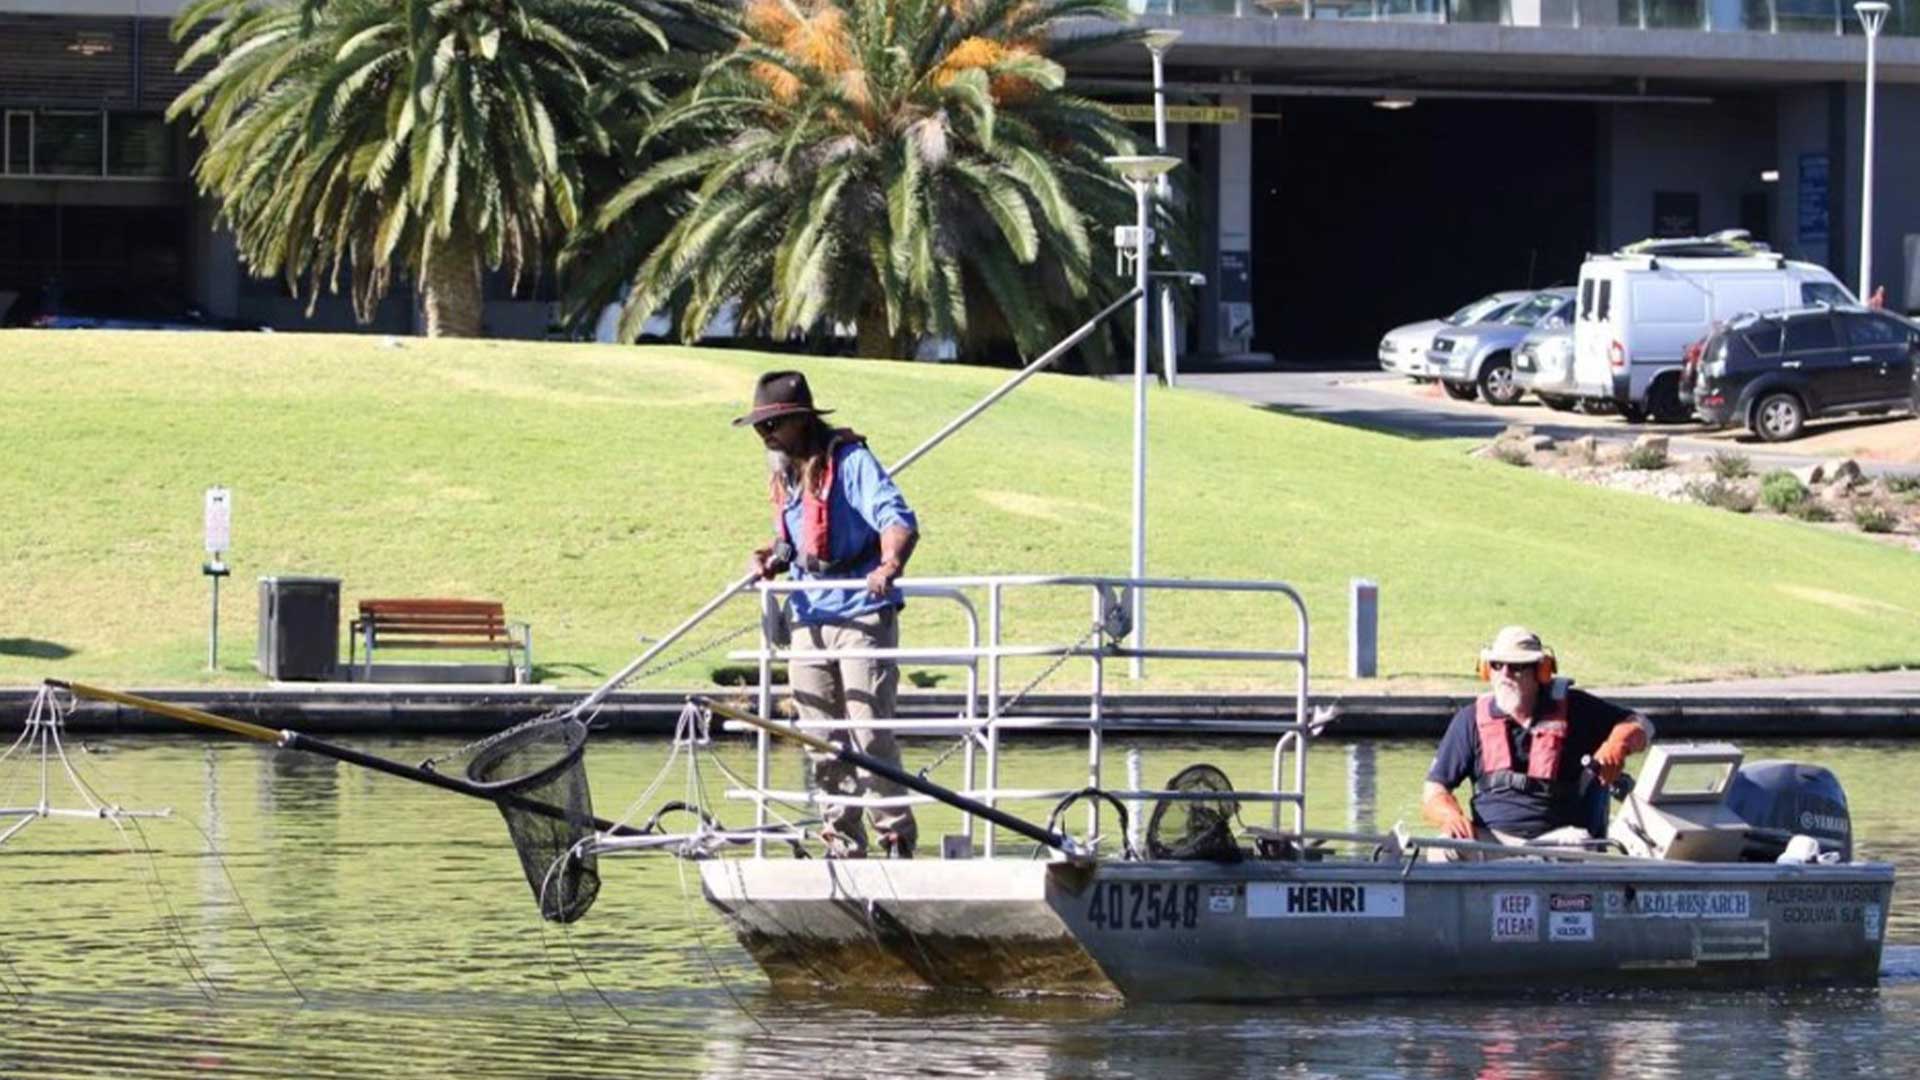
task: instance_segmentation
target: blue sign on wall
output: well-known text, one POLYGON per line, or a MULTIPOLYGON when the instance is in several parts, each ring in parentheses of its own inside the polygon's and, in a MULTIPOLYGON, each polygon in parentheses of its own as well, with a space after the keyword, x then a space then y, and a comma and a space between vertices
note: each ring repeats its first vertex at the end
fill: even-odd
POLYGON ((1800 155, 1797 192, 1798 224, 1797 235, 1800 243, 1810 245, 1826 245, 1829 240, 1829 160, 1826 154, 1809 153, 1800 155))

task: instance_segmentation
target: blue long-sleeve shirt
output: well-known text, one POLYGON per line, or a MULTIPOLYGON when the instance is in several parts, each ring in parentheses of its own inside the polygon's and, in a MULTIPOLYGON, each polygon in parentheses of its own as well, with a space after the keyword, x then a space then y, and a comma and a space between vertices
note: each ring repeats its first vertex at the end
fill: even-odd
MULTIPOLYGON (((828 561, 835 564, 833 578, 864 578, 880 563, 879 533, 896 525, 917 532, 917 519, 901 492, 873 454, 861 443, 844 443, 835 449, 833 488, 828 497, 829 541, 828 561)), ((820 625, 844 621, 888 607, 903 606, 903 595, 895 587, 883 598, 870 597, 864 588, 798 592, 791 596, 792 621, 799 625, 820 625)), ((802 498, 797 488, 791 490, 783 512, 788 534, 798 546, 803 534, 802 498)), ((796 581, 820 577, 803 570, 796 562, 790 574, 796 581)))

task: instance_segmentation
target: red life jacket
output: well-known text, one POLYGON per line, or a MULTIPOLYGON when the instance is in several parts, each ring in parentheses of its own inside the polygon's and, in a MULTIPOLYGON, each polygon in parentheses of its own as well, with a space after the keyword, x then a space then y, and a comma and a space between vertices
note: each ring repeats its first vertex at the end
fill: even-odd
MULTIPOLYGON (((830 564, 830 519, 829 506, 834 487, 836 460, 839 448, 844 445, 865 445, 865 439, 851 429, 834 429, 825 452, 825 459, 817 491, 807 486, 802 479, 801 537, 796 549, 796 561, 806 560, 819 568, 830 564)), ((776 475, 769 479, 775 531, 782 541, 794 544, 786 520, 786 512, 789 496, 784 479, 776 475)))
POLYGON ((1508 717, 1493 715, 1493 694, 1482 694, 1475 703, 1475 720, 1483 773, 1492 787, 1518 787, 1534 789, 1534 785, 1524 784, 1526 779, 1549 785, 1556 780, 1569 728, 1567 720, 1568 703, 1566 698, 1552 699, 1544 686, 1541 693, 1548 711, 1536 717, 1530 728, 1531 739, 1525 773, 1519 775, 1514 768, 1506 725, 1516 722, 1508 717))

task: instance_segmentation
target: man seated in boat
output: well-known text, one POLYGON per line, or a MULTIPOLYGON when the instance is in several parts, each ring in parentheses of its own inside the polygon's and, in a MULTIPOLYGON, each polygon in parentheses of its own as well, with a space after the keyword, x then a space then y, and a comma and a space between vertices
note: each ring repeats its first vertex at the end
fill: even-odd
POLYGON ((1604 822, 1604 813, 1595 813, 1593 779, 1603 788, 1619 778, 1628 756, 1649 746, 1654 728, 1644 717, 1571 687, 1570 680, 1558 677, 1555 659, 1536 633, 1522 626, 1506 626, 1480 654, 1480 675, 1491 688, 1453 716, 1427 775, 1422 800, 1424 816, 1448 838, 1509 844, 1544 843, 1584 844, 1604 822), (1470 777, 1473 783, 1472 816, 1464 812, 1452 791, 1470 777), (1590 778, 1582 759, 1592 758, 1594 776, 1590 778))
MULTIPOLYGON (((769 464, 775 540, 751 555, 748 572, 767 578, 789 568, 794 579, 865 579, 865 588, 798 592, 790 596, 787 622, 798 648, 817 651, 897 648, 902 592, 895 586, 918 540, 917 519, 899 490, 858 433, 830 426, 815 405, 803 373, 777 370, 761 376, 756 386, 753 409, 733 424, 751 424, 764 443, 769 464)), ((795 703, 802 719, 893 719, 900 673, 893 660, 856 657, 791 663, 789 677, 795 703)), ((823 754, 813 754, 812 771, 821 793, 904 797, 905 788, 823 754)), ((868 846, 859 808, 826 804, 822 833, 832 857, 864 857, 868 846)), ((910 807, 869 808, 882 848, 895 857, 911 857, 918 834, 910 807)), ((901 759, 892 731, 857 728, 831 731, 828 738, 898 766, 901 759)))

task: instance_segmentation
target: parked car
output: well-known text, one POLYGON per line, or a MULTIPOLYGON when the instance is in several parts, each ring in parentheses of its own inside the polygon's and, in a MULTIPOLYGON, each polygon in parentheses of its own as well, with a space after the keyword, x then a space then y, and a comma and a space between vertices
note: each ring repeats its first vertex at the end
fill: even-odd
POLYGON ((1708 423, 1719 426, 1744 425, 1766 441, 1785 441, 1799 436, 1808 418, 1912 410, 1920 414, 1920 374, 1916 374, 1916 356, 1920 356, 1920 324, 1887 312, 1857 307, 1837 308, 1820 305, 1732 319, 1707 340, 1690 388, 1693 407, 1708 423))
POLYGON ((1706 335, 1714 324, 1748 312, 1776 311, 1814 303, 1853 304, 1853 298, 1825 267, 1790 260, 1745 241, 1742 233, 1721 233, 1712 237, 1638 244, 1613 255, 1591 257, 1581 266, 1575 334, 1574 381, 1581 396, 1611 400, 1627 420, 1684 420, 1688 414, 1679 396, 1683 348, 1706 335))
POLYGON ((259 325, 212 317, 183 299, 162 291, 119 287, 64 287, 57 284, 26 288, 0 318, 0 326, 11 328, 72 329, 199 330, 258 330, 259 325))
POLYGON ((1440 380, 1447 395, 1457 400, 1472 400, 1476 395, 1495 405, 1514 405, 1526 392, 1513 379, 1512 355, 1515 349, 1536 328, 1549 329, 1566 325, 1573 316, 1574 289, 1561 287, 1535 292, 1500 319, 1437 333, 1428 354, 1429 371, 1440 380))
POLYGON ((1570 325, 1564 324, 1551 327, 1537 327, 1524 338, 1513 354, 1513 379, 1516 386, 1535 395, 1544 404, 1555 411, 1571 411, 1583 401, 1573 380, 1573 333, 1570 325))
POLYGON ((1532 293, 1525 291, 1503 291, 1490 294, 1466 305, 1442 319, 1430 319, 1397 327, 1384 336, 1379 347, 1379 362, 1382 370, 1402 374, 1419 380, 1428 377, 1427 354, 1436 333, 1447 328, 1463 326, 1504 316, 1532 293))

